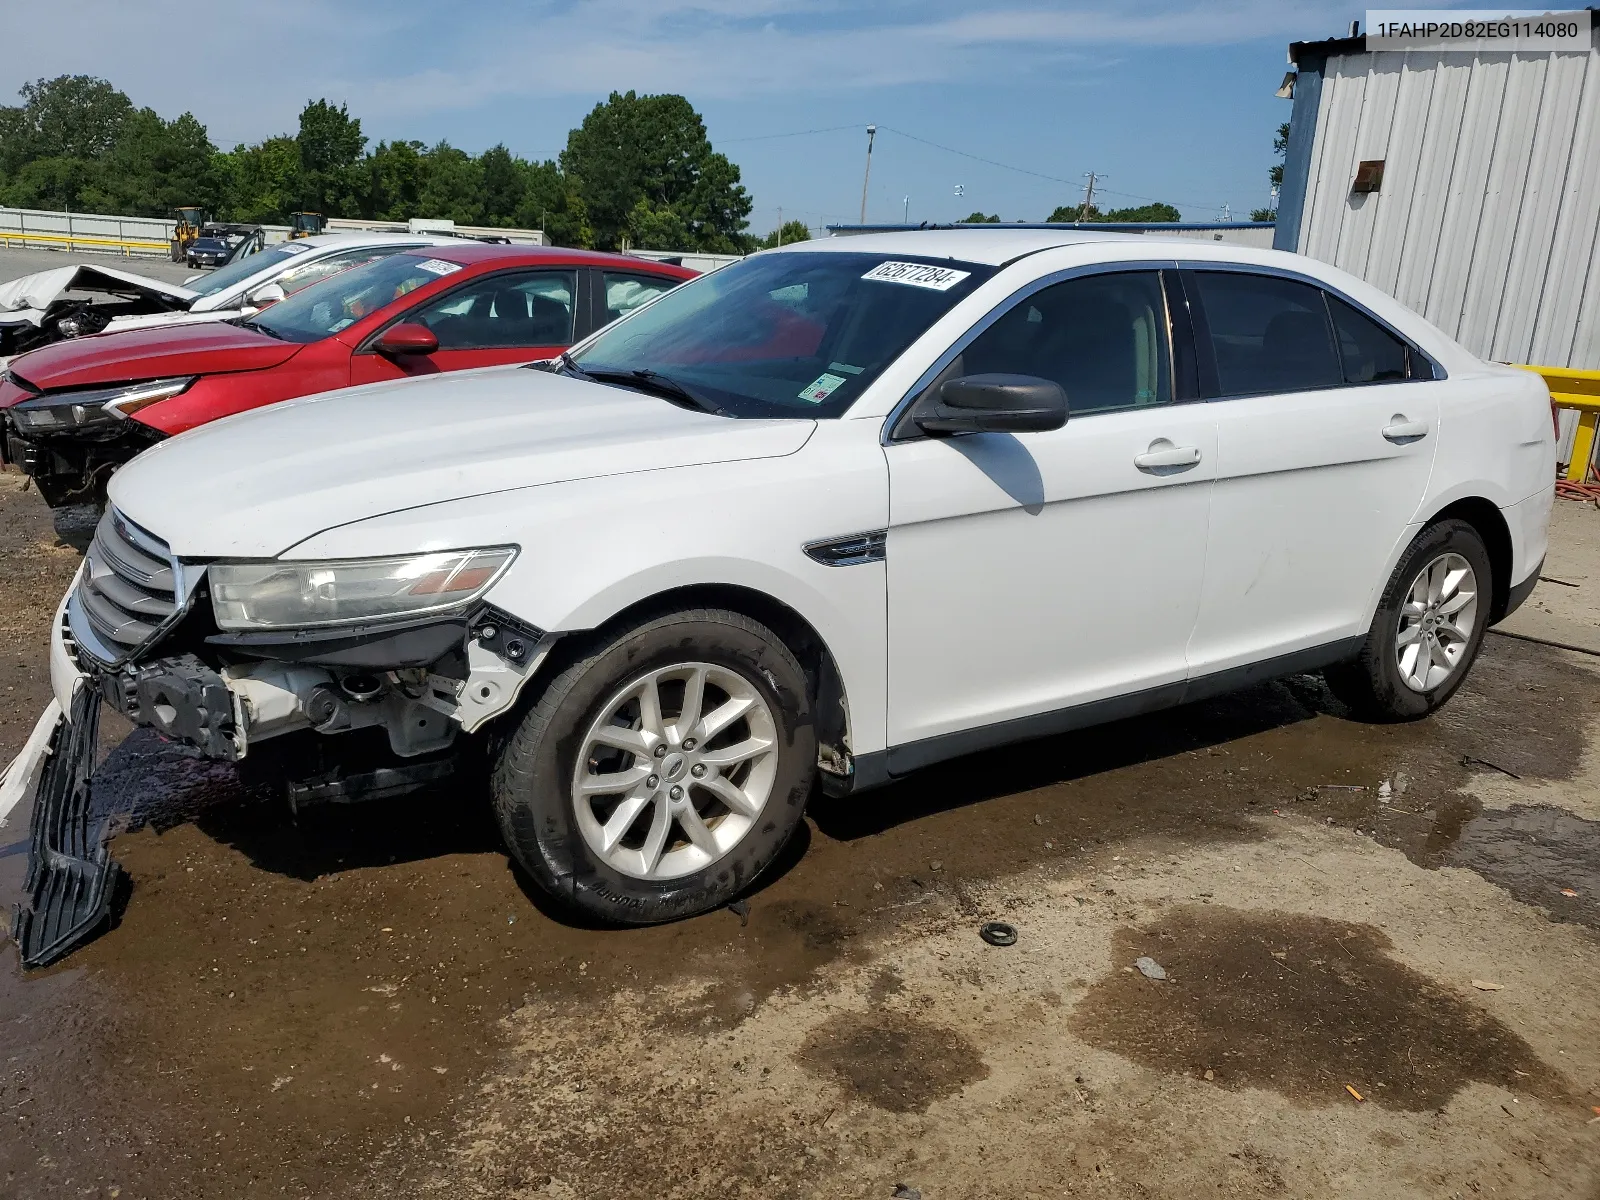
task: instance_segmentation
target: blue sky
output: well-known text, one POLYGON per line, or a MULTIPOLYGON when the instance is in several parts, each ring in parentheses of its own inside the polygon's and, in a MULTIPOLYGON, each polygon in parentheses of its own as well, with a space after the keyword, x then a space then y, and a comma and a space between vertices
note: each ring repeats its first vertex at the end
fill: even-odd
POLYGON ((1214 220, 1226 203, 1236 218, 1267 202, 1272 133, 1291 106, 1275 97, 1289 41, 1336 36, 1364 11, 1331 3, 1256 0, 1041 3, 1034 0, 886 0, 871 4, 805 0, 494 0, 465 5, 397 0, 264 0, 198 6, 191 0, 73 0, 69 22, 60 7, 10 1, 0 12, 0 97, 32 78, 78 72, 102 75, 165 116, 193 110, 222 147, 293 129, 297 111, 309 97, 347 103, 371 138, 441 139, 475 152, 500 141, 526 157, 554 156, 573 125, 612 89, 683 92, 704 116, 714 144, 740 165, 756 207, 750 223, 758 233, 775 227, 778 207, 814 227, 859 216, 867 123, 879 126, 868 202, 868 220, 900 220, 908 195, 911 220, 951 220, 978 208, 1011 219, 1043 219, 1056 204, 1081 200, 1084 171, 1103 173, 1103 208, 1162 198, 1178 205, 1186 219, 1214 220), (1031 171, 1004 170, 931 144, 1031 171))

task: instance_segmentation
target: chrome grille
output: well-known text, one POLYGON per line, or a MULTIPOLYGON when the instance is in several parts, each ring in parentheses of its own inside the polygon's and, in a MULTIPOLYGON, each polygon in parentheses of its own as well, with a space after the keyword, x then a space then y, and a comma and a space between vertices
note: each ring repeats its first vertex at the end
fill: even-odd
POLYGON ((152 637, 171 617, 177 608, 177 581, 169 548, 158 538, 133 524, 114 509, 109 508, 99 523, 86 556, 81 581, 68 606, 69 624, 81 648, 108 662, 119 662, 152 637))

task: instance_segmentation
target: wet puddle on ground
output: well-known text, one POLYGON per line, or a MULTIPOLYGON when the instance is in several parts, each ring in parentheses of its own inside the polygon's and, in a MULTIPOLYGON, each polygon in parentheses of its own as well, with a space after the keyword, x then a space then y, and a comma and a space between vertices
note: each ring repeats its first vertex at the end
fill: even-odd
MULTIPOLYGON (((29 1055, 0 1086, 0 1106, 22 1104, 17 1153, 76 1161, 77 1179, 112 1164, 156 1194, 259 1180, 329 1195, 377 1152, 414 1153, 501 1059, 507 1038, 500 1020, 533 1000, 581 1009, 625 989, 644 994, 690 977, 711 983, 641 1015, 662 1032, 731 1030, 776 991, 808 988, 827 964, 864 959, 868 938, 938 900, 963 904, 966 888, 1152 836, 1195 844, 1257 840, 1275 810, 1365 831, 1429 867, 1454 857, 1553 913, 1547 870, 1592 897, 1595 830, 1571 817, 1485 812, 1460 794, 1467 754, 1531 777, 1558 778, 1574 769, 1596 707, 1592 677, 1549 653, 1491 646, 1469 687, 1437 721, 1377 728, 1344 721, 1318 681, 1304 676, 1190 708, 956 761, 864 798, 815 802, 808 826, 752 897, 747 921, 726 911, 652 930, 597 930, 558 919, 510 868, 480 792, 468 781, 387 804, 313 810, 298 817, 241 789, 231 770, 197 762, 136 733, 112 751, 100 795, 129 825, 113 847, 134 881, 120 925, 58 968, 21 980, 11 951, 0 966, 0 1029, 17 1030, 40 1008, 29 1055), (1407 792, 1380 804, 1377 783, 1406 771, 1407 792), (1560 861, 1519 859, 1529 837, 1560 861)), ((1495 1072, 1526 1070, 1521 1091, 1553 1085, 1500 1032, 1398 970, 1369 931, 1210 928, 1192 944, 1214 947, 1214 960, 1140 947, 1176 972, 1166 993, 1118 971, 1085 1001, 1089 1027, 1184 1070, 1210 1070, 1224 1086, 1242 1085, 1251 1070, 1278 1071, 1292 1094, 1360 1066, 1396 1108, 1428 1103, 1478 1075, 1424 1026, 1436 1019, 1495 1072), (1174 1004, 1188 978, 1210 978, 1236 1008, 1258 987, 1267 1012, 1309 1002, 1326 1028, 1308 1035, 1292 1066, 1233 1044, 1244 1016, 1219 1010, 1159 1015, 1190 1022, 1181 1042, 1155 1024, 1115 1026, 1109 997, 1174 1004), (1229 974, 1268 941, 1291 954, 1271 978, 1229 974), (1392 1036, 1338 1001, 1378 992, 1392 1036), (1426 1048, 1431 1074, 1406 1075, 1393 1065, 1407 1038, 1426 1048), (1313 972, 1301 994, 1288 968, 1313 972)), ((805 1069, 892 1113, 918 1112, 986 1070, 957 1033, 876 1010, 825 1025, 800 1057, 805 1069)), ((895 993, 887 975, 872 984, 878 999, 895 993)))
POLYGON ((848 1094, 893 1113, 924 1112, 934 1101, 946 1098, 989 1075, 989 1068, 972 1042, 961 1033, 900 1013, 881 1011, 866 1014, 846 1013, 830 1019, 811 1033, 797 1058, 803 1067, 820 1077, 842 1084, 848 1094))
POLYGON ((1438 1109, 1466 1084, 1477 1081, 1548 1099, 1564 1097, 1567 1086, 1514 1031, 1470 1002, 1389 956, 1390 940, 1375 927, 1306 916, 1252 913, 1209 906, 1178 909, 1152 924, 1118 931, 1112 961, 1127 965, 1146 955, 1166 971, 1166 980, 1151 980, 1135 969, 1117 969, 1094 985, 1073 1012, 1072 1029, 1086 1041, 1156 1069, 1199 1077, 1227 1088, 1264 1087, 1296 1100, 1327 1103, 1346 1095, 1347 1085, 1380 1107, 1410 1111, 1438 1109))

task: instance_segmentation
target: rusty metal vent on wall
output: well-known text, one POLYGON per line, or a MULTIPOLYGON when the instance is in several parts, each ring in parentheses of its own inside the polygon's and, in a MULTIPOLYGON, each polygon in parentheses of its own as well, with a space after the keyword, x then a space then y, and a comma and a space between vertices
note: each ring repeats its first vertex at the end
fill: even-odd
POLYGON ((1355 178, 1351 189, 1352 193, 1373 193, 1380 192, 1384 174, 1385 160, 1366 160, 1359 163, 1355 178))

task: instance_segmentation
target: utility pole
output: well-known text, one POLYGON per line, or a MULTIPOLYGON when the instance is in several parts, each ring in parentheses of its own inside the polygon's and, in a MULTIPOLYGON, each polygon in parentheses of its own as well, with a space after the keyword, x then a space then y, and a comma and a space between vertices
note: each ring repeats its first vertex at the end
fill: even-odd
POLYGON ((1084 201, 1078 218, 1080 222, 1087 221, 1092 205, 1094 190, 1097 181, 1104 179, 1105 175, 1098 175, 1094 172, 1089 172, 1084 174, 1087 180, 1084 201))
POLYGON ((903 202, 903 224, 909 224, 909 195, 905 195, 903 202))
POLYGON ((867 131, 869 136, 860 213, 860 224, 864 225, 866 221, 866 215, 872 151, 876 129, 875 125, 867 125, 867 131))
POLYGON ((782 208, 780 204, 778 208, 777 246, 781 247, 783 243, 783 223, 782 208))

